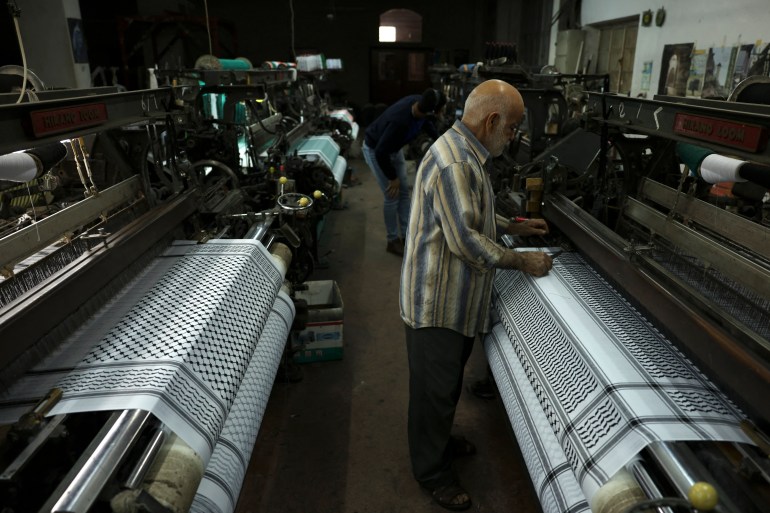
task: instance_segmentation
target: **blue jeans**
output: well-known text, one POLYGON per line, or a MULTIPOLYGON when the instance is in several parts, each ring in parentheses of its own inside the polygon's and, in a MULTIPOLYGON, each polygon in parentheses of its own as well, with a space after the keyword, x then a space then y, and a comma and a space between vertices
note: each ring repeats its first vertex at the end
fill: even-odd
POLYGON ((402 150, 390 155, 391 161, 396 170, 400 184, 398 196, 394 198, 387 195, 386 191, 390 181, 385 175, 376 159, 375 151, 364 143, 362 149, 365 160, 376 179, 383 194, 384 200, 383 212, 388 241, 393 241, 406 235, 409 219, 411 195, 408 187, 405 158, 402 150))

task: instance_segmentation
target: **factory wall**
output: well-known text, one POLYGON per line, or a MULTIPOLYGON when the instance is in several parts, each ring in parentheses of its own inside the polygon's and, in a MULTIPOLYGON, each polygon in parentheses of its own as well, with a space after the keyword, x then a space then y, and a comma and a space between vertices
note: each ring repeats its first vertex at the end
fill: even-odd
MULTIPOLYGON (((240 56, 248 58, 255 65, 267 60, 292 61, 292 3, 293 7, 293 42, 295 51, 318 51, 329 57, 343 59, 344 70, 329 76, 345 92, 351 103, 361 106, 369 101, 369 65, 371 48, 378 45, 379 14, 393 8, 410 8, 423 16, 423 32, 422 43, 413 43, 414 47, 434 49, 437 60, 441 60, 456 53, 470 55, 472 61, 480 59, 484 41, 490 39, 494 33, 495 0, 468 2, 464 0, 431 0, 394 3, 389 0, 337 0, 326 2, 312 0, 276 1, 238 2, 234 0, 219 0, 208 4, 209 16, 234 23, 240 56)), ((138 9, 144 15, 159 14, 178 7, 179 2, 160 0, 139 0, 138 9)), ((195 15, 203 15, 203 6, 200 2, 195 15)))
MULTIPOLYGON (((18 0, 14 3, 23 12, 18 21, 28 65, 47 88, 82 88, 90 86, 90 69, 86 51, 80 10, 78 0, 18 0)), ((9 52, 11 58, 6 58, 4 53, 0 65, 22 63, 18 43, 10 17, 3 21, 3 27, 8 27, 9 32, 4 39, 13 50, 9 52), (9 42, 8 37, 13 37, 9 42)))
MULTIPOLYGON (((432 56, 430 63, 455 64, 484 60, 486 41, 516 42, 523 51, 523 63, 537 70, 547 62, 548 35, 538 36, 540 24, 523 18, 547 2, 557 9, 559 0, 543 0, 533 3, 528 0, 430 0, 395 3, 390 0, 330 0, 256 1, 220 0, 207 2, 209 17, 217 22, 222 44, 215 54, 223 58, 246 57, 257 66, 265 60, 293 60, 292 43, 296 52, 316 51, 343 61, 344 71, 329 73, 329 83, 354 106, 362 106, 372 101, 369 74, 372 49, 384 46, 377 41, 380 14, 392 8, 410 8, 423 16, 423 42, 395 46, 422 49, 432 56)), ((205 3, 201 0, 17 0, 22 12, 23 34, 32 55, 31 68, 42 76, 47 85, 58 87, 88 87, 90 73, 94 74, 94 85, 122 84, 131 89, 148 88, 149 76, 147 69, 155 64, 173 67, 192 66, 196 57, 210 53, 204 23, 205 3), (81 76, 73 77, 73 65, 65 61, 73 54, 68 44, 50 44, 55 37, 51 24, 62 25, 62 37, 66 36, 66 18, 78 16, 65 13, 62 6, 80 7, 87 44, 87 63, 74 66, 81 76), (53 6, 42 13, 37 6, 53 6)), ((5 10, 0 15, 0 43, 0 64, 21 64, 15 37, 10 18, 5 10)), ((549 18, 550 6, 542 12, 549 18)), ((549 20, 543 19, 542 25, 547 28, 549 20)))
POLYGON ((694 43, 695 49, 706 49, 714 47, 730 47, 757 43, 766 44, 770 39, 770 6, 767 0, 734 0, 727 2, 692 0, 679 0, 665 4, 651 0, 582 0, 581 21, 584 27, 600 25, 607 22, 637 16, 649 9, 655 14, 661 7, 665 8, 666 15, 663 25, 659 27, 653 22, 649 27, 639 26, 634 62, 631 95, 635 96, 642 92, 643 67, 645 62, 652 62, 649 97, 657 93, 663 59, 664 45, 694 43))

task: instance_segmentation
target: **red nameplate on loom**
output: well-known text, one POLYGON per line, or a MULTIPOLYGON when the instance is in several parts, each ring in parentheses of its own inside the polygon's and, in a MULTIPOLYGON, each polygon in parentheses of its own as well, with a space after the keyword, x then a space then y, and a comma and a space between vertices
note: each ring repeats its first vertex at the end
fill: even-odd
POLYGON ((71 107, 35 111, 31 112, 30 116, 32 124, 32 131, 36 137, 64 132, 74 129, 99 125, 108 120, 106 105, 103 103, 93 103, 71 107))
POLYGON ((767 141, 767 132, 765 127, 730 121, 721 119, 678 113, 675 117, 673 129, 675 133, 752 152, 761 151, 767 141))

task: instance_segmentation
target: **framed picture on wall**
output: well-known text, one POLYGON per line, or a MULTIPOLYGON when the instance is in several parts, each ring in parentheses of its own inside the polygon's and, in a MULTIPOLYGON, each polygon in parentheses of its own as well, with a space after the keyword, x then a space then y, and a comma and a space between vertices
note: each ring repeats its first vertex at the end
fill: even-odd
POLYGON ((677 44, 665 45, 663 51, 658 91, 658 94, 672 96, 685 96, 687 88, 694 43, 677 44))
POLYGON ((760 75, 770 75, 770 44, 764 43, 759 39, 754 46, 749 62, 749 69, 748 74, 749 76, 760 75))
POLYGON ((726 99, 730 91, 730 84, 733 72, 734 60, 737 48, 733 47, 712 47, 708 51, 704 81, 701 97, 708 99, 726 99))
POLYGON ((704 49, 697 49, 693 51, 690 68, 690 73, 688 78, 686 95, 692 97, 700 97, 704 82, 707 59, 707 51, 704 49))
POLYGON ((754 44, 748 44, 737 47, 730 90, 734 89, 739 83, 749 76, 749 65, 751 56, 754 48, 754 44))

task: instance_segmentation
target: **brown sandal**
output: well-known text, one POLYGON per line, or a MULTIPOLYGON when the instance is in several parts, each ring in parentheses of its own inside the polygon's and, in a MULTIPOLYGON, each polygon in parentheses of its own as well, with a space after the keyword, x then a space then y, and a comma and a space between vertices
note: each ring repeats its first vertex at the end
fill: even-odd
POLYGON ((431 495, 434 501, 443 508, 454 511, 461 511, 469 509, 472 503, 469 495, 457 482, 447 485, 438 487, 432 490, 431 495))

